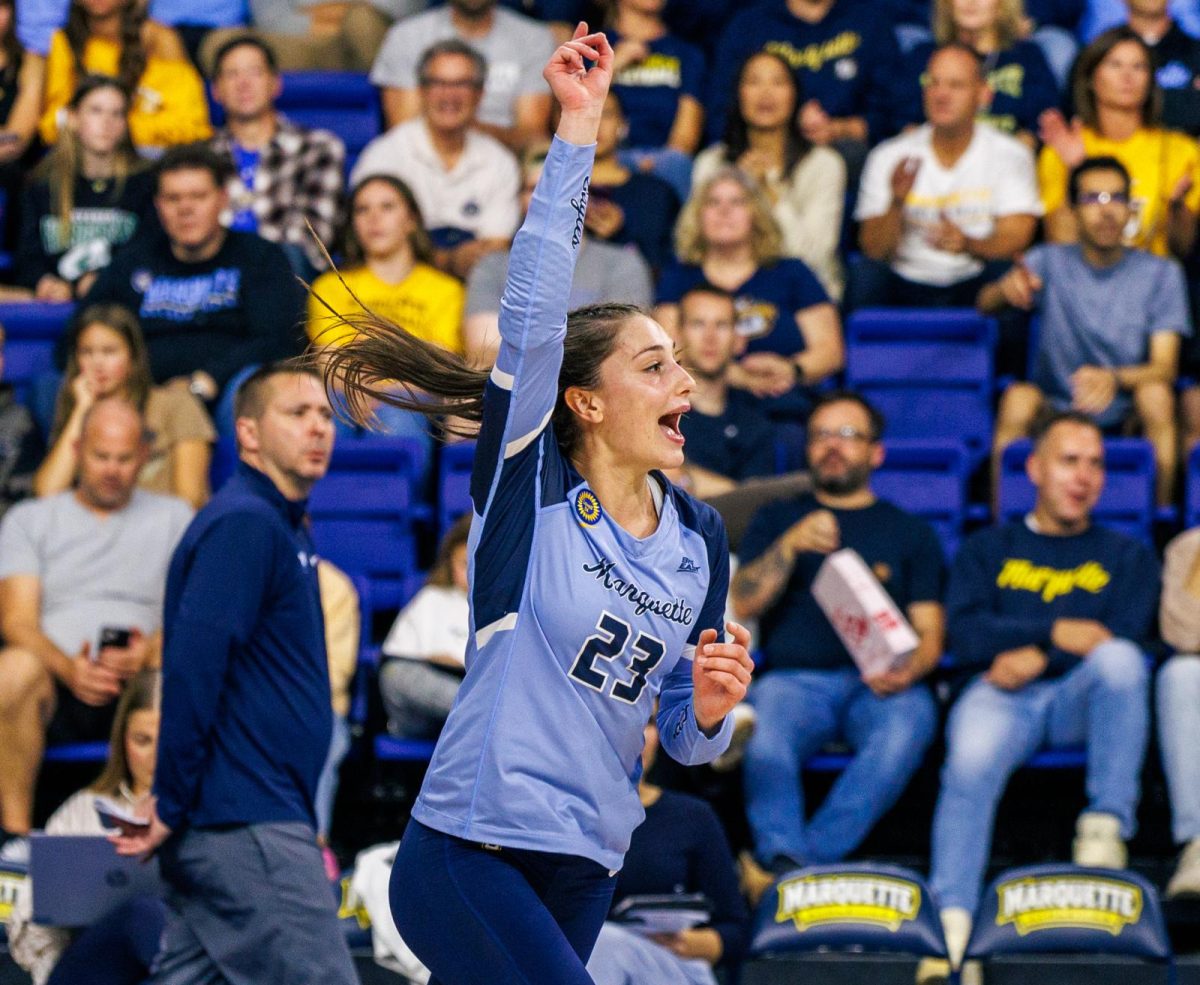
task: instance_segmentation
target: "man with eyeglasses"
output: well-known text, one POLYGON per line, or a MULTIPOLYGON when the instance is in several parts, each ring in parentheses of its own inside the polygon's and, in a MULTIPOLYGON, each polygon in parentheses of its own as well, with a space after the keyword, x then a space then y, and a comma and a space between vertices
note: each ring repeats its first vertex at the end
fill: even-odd
POLYGON ((420 115, 395 126, 366 146, 350 175, 352 188, 373 175, 393 175, 411 188, 436 249, 437 266, 463 279, 482 255, 507 247, 519 224, 520 171, 516 158, 502 143, 477 128, 477 116, 489 70, 483 56, 460 39, 439 40, 422 54, 418 68, 420 115))
POLYGON ((1183 271, 1177 261, 1125 246, 1124 233, 1135 217, 1130 202, 1130 176, 1123 164, 1109 156, 1085 159, 1071 174, 1068 189, 1078 229, 1078 243, 1040 245, 1018 259, 1006 276, 982 289, 977 304, 984 313, 1001 313, 1010 308, 1038 314, 1030 380, 1012 385, 1001 399, 992 452, 996 464, 1008 443, 1028 434, 1041 408, 1073 409, 1089 416, 1107 434, 1140 430, 1155 448, 1159 502, 1171 501, 1177 462, 1174 384, 1181 337, 1192 333, 1183 271))
POLYGON ((758 723, 746 749, 744 773, 748 815, 758 864, 775 875, 801 865, 836 862, 851 854, 904 790, 935 735, 937 715, 933 698, 922 680, 937 664, 942 652, 944 617, 941 602, 944 563, 940 544, 929 525, 871 492, 871 476, 884 460, 882 415, 858 394, 842 390, 824 395, 817 402, 808 423, 808 457, 814 492, 768 505, 756 514, 741 544, 741 565, 732 583, 732 600, 737 619, 758 619, 766 671, 757 675, 749 695, 758 723), (905 667, 864 678, 812 595, 812 582, 827 555, 846 546, 858 551, 919 634, 919 646, 905 667), (807 821, 800 777, 803 763, 828 743, 847 743, 855 755, 822 804, 807 821))
POLYGON ((370 81, 380 88, 386 125, 395 126, 418 115, 422 98, 421 53, 438 42, 454 38, 468 45, 485 59, 488 65, 479 108, 479 127, 516 151, 549 135, 551 99, 542 77, 542 67, 556 45, 549 26, 490 0, 451 0, 447 3, 400 20, 388 32, 371 71, 370 81))

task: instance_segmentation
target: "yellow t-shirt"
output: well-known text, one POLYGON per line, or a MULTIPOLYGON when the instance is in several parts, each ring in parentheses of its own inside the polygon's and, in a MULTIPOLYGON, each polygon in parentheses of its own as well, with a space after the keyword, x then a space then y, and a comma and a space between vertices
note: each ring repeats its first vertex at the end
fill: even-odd
MULTIPOLYGON (((212 134, 203 82, 195 68, 189 62, 151 56, 140 79, 129 117, 131 139, 137 147, 162 147, 208 139, 212 134)), ((58 30, 52 37, 46 67, 45 88, 40 133, 46 144, 52 144, 58 138, 58 112, 70 101, 82 72, 77 74, 73 56, 64 33, 58 30)), ((115 76, 119 68, 120 45, 108 39, 92 38, 85 44, 83 61, 85 73, 115 76)))
MULTIPOLYGON (((1191 174, 1194 182, 1184 201, 1192 211, 1200 211, 1200 147, 1194 139, 1182 133, 1160 129, 1141 129, 1126 141, 1115 141, 1102 137, 1089 127, 1082 132, 1087 157, 1110 156, 1120 161, 1130 173, 1133 215, 1125 236, 1127 245, 1144 249, 1161 256, 1169 255, 1167 240, 1167 220, 1168 202, 1176 185, 1184 174, 1191 174)), ((1068 169, 1056 151, 1046 145, 1041 151, 1038 164, 1038 174, 1046 216, 1067 204, 1068 169)))
POLYGON ((372 312, 395 323, 421 339, 434 343, 459 354, 463 353, 462 326, 465 292, 461 282, 425 263, 418 263, 400 284, 388 284, 365 266, 344 271, 323 273, 314 283, 308 303, 307 331, 310 339, 323 345, 344 343, 352 332, 345 326, 338 327, 325 304, 340 314, 360 313, 362 309, 351 296, 351 292, 372 312))

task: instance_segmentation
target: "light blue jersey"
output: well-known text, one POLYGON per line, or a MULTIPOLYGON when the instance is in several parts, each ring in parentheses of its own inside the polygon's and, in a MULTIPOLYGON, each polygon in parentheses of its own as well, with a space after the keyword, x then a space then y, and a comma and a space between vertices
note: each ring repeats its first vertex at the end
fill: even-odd
POLYGON ((587 857, 611 869, 620 869, 632 832, 644 817, 637 793, 643 735, 656 696, 662 745, 671 756, 687 765, 709 762, 727 747, 732 726, 729 717, 712 739, 700 733, 692 709, 692 657, 701 631, 712 627, 723 637, 723 616, 729 575, 726 537, 720 516, 654 475, 664 492, 657 531, 636 539, 610 519, 579 473, 561 455, 549 420, 556 402, 570 284, 582 230, 594 150, 555 140, 524 225, 514 241, 500 317, 502 344, 487 390, 471 490, 475 513, 469 544, 471 563, 471 628, 466 677, 439 741, 412 817, 429 827, 470 841, 587 857))

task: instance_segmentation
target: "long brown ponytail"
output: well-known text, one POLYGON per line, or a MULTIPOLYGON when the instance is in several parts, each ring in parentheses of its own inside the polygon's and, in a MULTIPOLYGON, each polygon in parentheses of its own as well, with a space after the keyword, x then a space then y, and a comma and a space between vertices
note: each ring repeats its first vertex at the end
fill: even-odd
MULTIPOLYGON (((343 393, 346 411, 356 422, 368 426, 373 422, 372 403, 377 401, 427 416, 441 433, 472 437, 483 418, 483 394, 490 371, 472 368, 460 356, 424 340, 368 310, 347 314, 331 310, 337 321, 328 331, 339 332, 344 325, 357 334, 343 345, 321 346, 319 338, 313 352, 323 361, 326 386, 337 406, 339 390, 343 393)), ((622 323, 645 312, 635 304, 605 303, 578 308, 568 315, 563 357, 552 421, 561 450, 569 457, 582 437, 577 419, 562 398, 568 388, 594 389, 599 385, 600 366, 612 352, 622 323)))

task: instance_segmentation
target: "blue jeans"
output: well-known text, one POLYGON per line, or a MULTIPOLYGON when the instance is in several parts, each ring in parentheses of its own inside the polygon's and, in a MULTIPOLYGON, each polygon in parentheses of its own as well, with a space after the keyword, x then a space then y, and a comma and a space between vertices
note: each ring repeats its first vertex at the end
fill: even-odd
POLYGON ((937 716, 934 700, 924 685, 881 699, 863 684, 856 669, 839 670, 776 670, 754 682, 750 697, 759 722, 747 749, 744 767, 748 819, 754 835, 756 856, 766 864, 779 854, 804 863, 833 863, 849 855, 903 792, 935 735, 937 716), (806 827, 801 771, 804 761, 834 739, 843 739, 856 753, 806 827))
POLYGON ((319 779, 315 797, 315 813, 317 821, 317 835, 327 840, 330 832, 333 810, 340 781, 340 766, 350 749, 351 739, 349 728, 346 718, 335 713, 329 751, 319 779))
POLYGON ((995 811, 1011 774, 1042 748, 1087 744, 1086 791, 1089 811, 1117 816, 1124 839, 1133 835, 1149 721, 1148 693, 1149 675, 1142 650, 1127 640, 1113 639, 1099 645, 1071 671, 1057 679, 1036 681, 1017 691, 1003 691, 977 676, 955 704, 947 726, 947 750, 933 825, 931 886, 940 908, 959 907, 975 911, 990 850, 995 811))
POLYGON ((1167 662, 1158 673, 1156 691, 1159 737, 1164 770, 1168 784, 1172 815, 1172 832, 1176 842, 1185 843, 1200 836, 1200 692, 1200 657, 1193 655, 1177 655, 1167 662))
POLYGON ((647 167, 651 173, 670 184, 678 197, 680 203, 686 202, 691 193, 691 177, 693 160, 691 156, 680 151, 664 147, 627 149, 619 152, 619 160, 626 167, 634 171, 641 172, 647 167))

